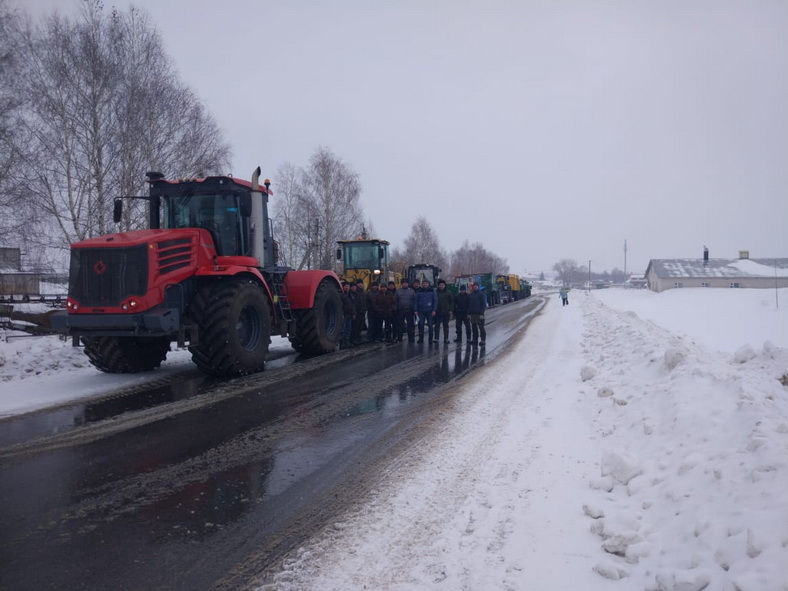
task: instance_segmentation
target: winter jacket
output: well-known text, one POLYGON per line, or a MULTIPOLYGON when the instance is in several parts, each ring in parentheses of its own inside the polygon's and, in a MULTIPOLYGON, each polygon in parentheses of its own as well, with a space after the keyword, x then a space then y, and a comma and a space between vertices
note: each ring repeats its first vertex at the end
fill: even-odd
POLYGON ((408 287, 409 288, 400 288, 396 290, 397 309, 402 311, 407 310, 415 311, 416 301, 416 293, 412 288, 408 287))
POLYGON ((475 315, 483 314, 487 306, 486 296, 484 292, 480 290, 469 294, 468 314, 475 315))
POLYGON ((383 292, 385 296, 384 300, 385 302, 385 312, 384 317, 388 318, 392 317, 396 314, 397 308, 396 290, 391 290, 387 289, 383 292))
POLYGON ((432 288, 421 288, 416 291, 416 311, 420 313, 429 313, 436 310, 437 306, 437 296, 432 288))
POLYGON ((374 294, 376 294, 379 292, 369 288, 364 294, 365 309, 370 316, 374 316, 372 299, 374 294))
POLYGON ((367 309, 369 317, 378 318, 385 318, 387 315, 387 307, 388 309, 387 297, 384 290, 370 290, 368 293, 367 305, 368 305, 367 309))
POLYGON ((343 292, 341 293, 341 297, 343 312, 345 319, 352 319, 355 315, 355 309, 353 299, 351 296, 350 292, 343 292))
POLYGON ((436 315, 443 317, 444 316, 449 316, 454 307, 454 295, 446 289, 438 289, 436 293, 437 302, 436 315))
POLYGON ((356 290, 355 292, 351 291, 351 297, 353 300, 356 315, 363 317, 366 312, 366 292, 356 290))
POLYGON ((454 298, 454 313, 455 317, 461 319, 467 316, 468 312, 469 301, 469 297, 468 292, 462 291, 454 298))

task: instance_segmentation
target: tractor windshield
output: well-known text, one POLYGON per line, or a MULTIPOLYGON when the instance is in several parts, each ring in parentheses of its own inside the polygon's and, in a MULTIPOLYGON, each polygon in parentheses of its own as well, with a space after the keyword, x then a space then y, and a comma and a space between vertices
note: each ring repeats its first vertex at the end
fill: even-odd
POLYGON ((386 257, 385 246, 375 243, 343 243, 344 267, 346 270, 353 269, 380 269, 387 264, 386 257), (381 260, 379 248, 384 248, 384 256, 381 260))
POLYGON ((431 267, 415 267, 411 269, 409 280, 411 283, 415 280, 422 281, 428 280, 433 286, 437 284, 438 278, 434 267, 430 266, 431 267))
POLYGON ((248 227, 240 213, 237 195, 229 193, 184 196, 169 195, 163 198, 163 208, 162 225, 166 228, 203 228, 211 232, 218 254, 224 256, 246 255, 249 247, 248 227))

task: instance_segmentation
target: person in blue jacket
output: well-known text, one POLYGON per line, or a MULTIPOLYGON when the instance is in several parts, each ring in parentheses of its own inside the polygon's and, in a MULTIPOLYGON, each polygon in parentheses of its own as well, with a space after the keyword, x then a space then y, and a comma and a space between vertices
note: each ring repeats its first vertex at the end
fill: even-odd
POLYGON ((433 324, 437 306, 437 297, 428 280, 422 280, 420 288, 416 290, 416 311, 418 314, 418 343, 423 343, 424 333, 424 325, 427 324, 428 342, 434 342, 433 337, 433 324))

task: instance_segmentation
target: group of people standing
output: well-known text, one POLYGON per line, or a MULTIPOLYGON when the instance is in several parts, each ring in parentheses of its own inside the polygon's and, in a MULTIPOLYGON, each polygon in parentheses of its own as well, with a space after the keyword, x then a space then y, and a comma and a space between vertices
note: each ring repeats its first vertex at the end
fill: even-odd
POLYGON ((484 313, 487 306, 486 297, 477 284, 471 284, 471 294, 463 284, 456 295, 447 290, 446 282, 440 279, 435 290, 427 280, 415 280, 411 288, 407 279, 403 279, 398 289, 392 280, 386 284, 372 283, 369 290, 365 291, 363 281, 342 282, 342 299, 345 323, 340 345, 344 348, 363 343, 361 333, 366 325, 367 329, 366 342, 403 342, 405 335, 410 343, 424 343, 425 332, 429 343, 438 343, 443 326, 443 343, 449 343, 449 322, 453 317, 455 321, 455 342, 462 342, 463 328, 467 344, 475 346, 485 346, 486 332, 484 325, 484 313))

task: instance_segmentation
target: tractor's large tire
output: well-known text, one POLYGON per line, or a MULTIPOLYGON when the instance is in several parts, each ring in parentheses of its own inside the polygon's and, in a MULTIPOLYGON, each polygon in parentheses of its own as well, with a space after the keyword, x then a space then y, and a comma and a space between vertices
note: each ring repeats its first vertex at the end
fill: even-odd
POLYGON ((312 355, 335 351, 341 339, 344 319, 341 297, 339 287, 330 281, 323 281, 317 288, 313 307, 301 313, 298 318, 297 325, 297 341, 301 352, 312 355))
POLYGON ((146 338, 138 337, 81 337, 85 352, 91 364, 101 371, 109 373, 135 373, 152 370, 160 366, 165 359, 169 348, 170 340, 165 337, 146 338))
POLYGON ((303 349, 303 344, 297 337, 291 336, 288 339, 290 343, 292 348, 297 352, 301 352, 303 349))
POLYGON ((228 279, 215 282, 202 288, 195 296, 189 312, 191 318, 198 326, 199 341, 197 345, 189 347, 194 363, 203 371, 211 375, 222 377, 239 376, 263 371, 270 343, 271 325, 271 314, 268 298, 260 285, 253 281, 228 279))

